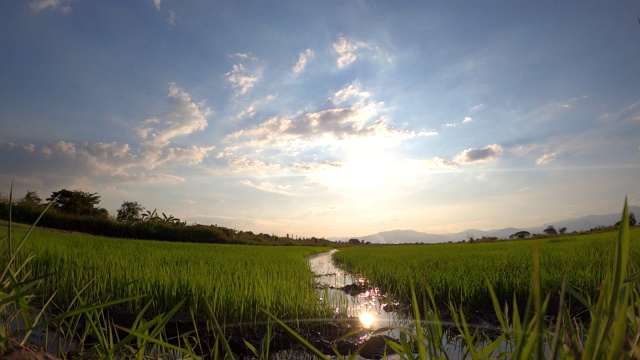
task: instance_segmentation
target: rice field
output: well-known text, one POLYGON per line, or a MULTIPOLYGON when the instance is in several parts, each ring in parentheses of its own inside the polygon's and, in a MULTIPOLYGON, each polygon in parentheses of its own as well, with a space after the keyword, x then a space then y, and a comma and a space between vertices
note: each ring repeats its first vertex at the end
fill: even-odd
MULTIPOLYGON (((35 255, 27 264, 34 277, 49 274, 46 281, 49 293, 56 292, 55 303, 64 306, 73 300, 80 289, 86 287, 81 293, 85 302, 102 301, 107 293, 110 298, 121 299, 143 294, 147 297, 126 303, 127 309, 136 312, 152 300, 151 310, 156 313, 167 311, 185 298, 184 310, 191 310, 200 315, 207 315, 209 305, 219 323, 253 323, 264 318, 260 307, 284 319, 313 318, 326 315, 313 285, 313 275, 308 265, 307 256, 328 250, 320 247, 295 247, 176 243, 117 239, 73 233, 36 229, 29 237, 22 251, 22 256, 35 255)), ((21 239, 25 229, 14 229, 13 239, 21 239)), ((0 260, 5 264, 7 253, 3 250, 0 260)), ((4 226, 0 232, 0 238, 7 233, 4 226)))
MULTIPOLYGON (((427 305, 424 289, 430 288, 438 303, 445 304, 449 300, 467 310, 491 305, 490 291, 485 280, 491 281, 499 298, 509 300, 514 296, 524 300, 532 289, 535 317, 513 315, 513 322, 509 326, 498 305, 495 309, 503 334, 493 341, 487 337, 479 344, 477 332, 471 333, 460 313, 451 312, 452 318, 466 344, 462 357, 481 358, 499 347, 510 350, 517 358, 543 357, 549 351, 571 357, 598 358, 606 352, 619 359, 624 351, 621 344, 627 339, 632 352, 639 349, 637 330, 628 336, 629 329, 637 329, 638 274, 631 277, 632 291, 622 284, 627 274, 637 273, 640 256, 640 227, 620 236, 615 232, 534 240, 465 244, 376 246, 361 246, 344 248, 334 255, 337 261, 388 291, 410 300, 411 288, 417 289, 418 299, 413 299, 414 311, 423 311, 427 328, 422 327, 419 315, 413 325, 400 329, 400 342, 383 340, 405 357, 413 358, 416 353, 438 357, 447 351, 443 348, 445 334, 437 308, 427 305), (587 328, 572 319, 568 309, 559 307, 560 317, 553 334, 547 326, 542 298, 552 285, 550 281, 531 287, 532 279, 541 267, 545 279, 559 279, 566 273, 569 282, 587 295, 591 317, 587 328), (614 264, 617 243, 618 260, 614 264), (539 257, 540 267, 533 265, 539 257), (408 343, 402 336, 412 337, 408 343)), ((47 285, 37 288, 39 297, 56 292, 55 302, 64 307, 79 297, 86 303, 105 304, 110 299, 129 298, 143 294, 148 296, 125 304, 134 314, 150 304, 153 312, 164 312, 184 300, 193 314, 211 316, 224 325, 243 323, 250 325, 268 319, 275 322, 305 347, 321 358, 328 358, 277 319, 327 318, 331 311, 321 304, 314 286, 314 278, 306 260, 309 255, 328 250, 320 247, 292 247, 192 244, 115 239, 39 229, 30 235, 17 264, 23 264, 33 278, 44 275, 47 285)), ((218 359, 221 340, 227 356, 242 349, 231 349, 220 331, 213 345, 199 343, 201 353, 218 359)), ((94 346, 90 353, 115 355, 125 342, 111 343, 105 340, 94 346)), ((152 340, 159 345, 158 355, 173 349, 195 358, 192 347, 178 348, 161 338, 152 340)), ((139 344, 152 338, 134 330, 139 344)), ((28 296, 26 291, 15 303, 22 309, 28 296)), ((25 229, 14 229, 12 238, 17 240, 25 233, 25 229)), ((14 283, 10 290, 30 287, 27 283, 14 283)), ((99 338, 108 327, 91 330, 99 338)), ((5 250, 0 255, 2 263, 8 264, 7 254, 5 250)), ((10 247, 3 241, 0 246, 16 250, 16 241, 10 247)), ((8 346, 7 337, 1 337, 4 349, 8 346)), ((25 272, 7 264, 12 272, 25 272)), ((142 352, 127 348, 140 357, 142 352)), ((63 329, 60 334, 76 334, 63 329)), ((0 230, 0 238, 6 234, 6 230, 0 230)))
MULTIPOLYGON (((565 271, 569 283, 592 297, 596 294, 606 273, 612 268, 617 232, 610 232, 543 239, 464 244, 360 246, 345 248, 334 254, 334 260, 350 271, 359 274, 381 288, 406 300, 411 299, 411 285, 415 286, 419 298, 427 286, 431 289, 437 302, 445 306, 449 300, 469 310, 491 306, 491 300, 485 277, 492 283, 498 297, 511 303, 514 293, 518 300, 526 301, 531 288, 533 268, 534 248, 538 246, 542 271, 549 275, 545 279, 561 280, 565 271)), ((634 227, 631 231, 630 274, 637 273, 640 262, 640 229, 634 227)), ((553 288, 551 281, 543 281, 545 293, 553 288)))

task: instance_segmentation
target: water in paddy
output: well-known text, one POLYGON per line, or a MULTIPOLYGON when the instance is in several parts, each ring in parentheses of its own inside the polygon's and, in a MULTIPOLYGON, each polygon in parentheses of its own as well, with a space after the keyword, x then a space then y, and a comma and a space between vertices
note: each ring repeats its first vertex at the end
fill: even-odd
MULTIPOLYGON (((339 250, 335 249, 329 252, 312 256, 309 260, 311 269, 316 275, 316 280, 318 284, 318 290, 322 300, 335 306, 337 314, 346 308, 346 312, 349 317, 358 317, 369 332, 392 326, 396 327, 411 328, 414 322, 413 318, 394 311, 400 306, 391 296, 380 292, 378 288, 367 285, 364 278, 353 276, 336 266, 332 259, 332 255, 339 250), (344 291, 345 287, 353 289, 353 291, 344 291)), ((466 345, 462 339, 451 332, 451 329, 445 329, 445 335, 443 339, 443 348, 450 359, 464 359, 464 349, 466 345)), ((384 335, 388 336, 394 339, 400 339, 398 329, 385 331, 384 335)), ((507 344, 503 344, 491 354, 496 355, 502 351, 507 350, 507 344)), ((398 355, 390 355, 388 359, 397 359, 398 355)))
POLYGON ((335 249, 329 252, 312 256, 309 260, 311 269, 316 275, 316 280, 318 284, 318 290, 322 299, 336 308, 337 313, 345 309, 348 316, 362 319, 364 326, 371 330, 389 326, 406 326, 413 320, 399 315, 395 310, 399 304, 390 297, 382 293, 375 287, 367 286, 366 279, 352 276, 335 265, 332 259, 332 255, 339 250, 335 249))

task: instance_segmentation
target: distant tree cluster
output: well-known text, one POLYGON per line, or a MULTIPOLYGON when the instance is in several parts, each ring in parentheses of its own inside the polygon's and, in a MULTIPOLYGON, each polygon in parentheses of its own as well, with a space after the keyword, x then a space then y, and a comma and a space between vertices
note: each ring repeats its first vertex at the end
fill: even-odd
POLYGON ((61 189, 52 193, 45 201, 34 191, 27 191, 26 195, 13 203, 10 210, 9 197, 0 193, 0 219, 9 219, 9 210, 13 221, 25 223, 34 223, 48 204, 50 209, 45 212, 38 224, 45 227, 82 232, 112 237, 173 241, 179 242, 218 243, 281 245, 312 245, 321 246, 334 245, 331 241, 322 238, 306 237, 287 238, 266 234, 255 234, 250 231, 241 231, 216 225, 201 225, 197 224, 189 226, 184 222, 170 214, 155 210, 150 211, 136 201, 124 201, 117 210, 115 218, 110 217, 106 209, 99 207, 100 197, 97 193, 91 193, 78 190, 61 189))
MULTIPOLYGON (((52 195, 45 200, 51 203, 53 207, 64 213, 76 215, 103 217, 108 217, 108 210, 96 206, 100 203, 100 197, 95 193, 89 193, 77 190, 69 191, 71 190, 63 189, 62 190, 53 192, 52 195)), ((39 199, 39 197, 35 191, 30 194, 28 191, 25 198, 29 197, 34 200, 39 199)))
POLYGON ((509 236, 509 239, 523 239, 531 237, 531 233, 527 231, 519 231, 509 236))

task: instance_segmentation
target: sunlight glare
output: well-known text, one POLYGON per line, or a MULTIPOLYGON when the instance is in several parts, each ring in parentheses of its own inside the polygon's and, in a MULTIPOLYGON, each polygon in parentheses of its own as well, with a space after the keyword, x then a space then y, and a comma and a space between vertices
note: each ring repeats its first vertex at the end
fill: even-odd
POLYGON ((362 324, 365 328, 371 328, 375 321, 375 317, 372 313, 368 312, 363 312, 365 313, 360 314, 359 319, 362 324))
POLYGON ((369 192, 379 190, 393 183, 397 178, 400 172, 402 172, 400 160, 394 152, 389 142, 383 139, 371 138, 357 141, 353 141, 344 149, 345 153, 342 167, 333 169, 329 172, 325 174, 327 177, 327 185, 331 188, 354 192, 369 192))

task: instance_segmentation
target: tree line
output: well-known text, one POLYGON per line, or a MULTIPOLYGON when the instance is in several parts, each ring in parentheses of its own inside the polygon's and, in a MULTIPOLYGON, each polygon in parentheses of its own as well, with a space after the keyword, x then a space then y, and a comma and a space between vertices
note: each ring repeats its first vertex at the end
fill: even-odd
POLYGON ((69 231, 74 231, 111 237, 171 241, 182 242, 275 245, 316 245, 325 246, 333 244, 328 240, 314 237, 295 239, 262 233, 256 234, 250 231, 241 231, 216 225, 203 225, 199 224, 189 225, 170 214, 147 209, 136 201, 124 201, 117 210, 115 218, 110 216, 108 211, 100 206, 100 196, 96 193, 74 190, 60 189, 44 200, 34 191, 27 191, 24 197, 14 201, 0 194, 0 219, 8 220, 10 215, 12 221, 29 224, 35 222, 47 206, 50 207, 43 215, 38 224, 45 227, 69 231))

